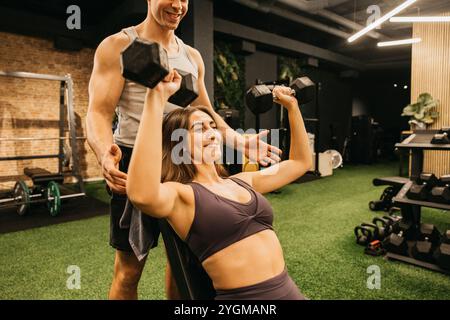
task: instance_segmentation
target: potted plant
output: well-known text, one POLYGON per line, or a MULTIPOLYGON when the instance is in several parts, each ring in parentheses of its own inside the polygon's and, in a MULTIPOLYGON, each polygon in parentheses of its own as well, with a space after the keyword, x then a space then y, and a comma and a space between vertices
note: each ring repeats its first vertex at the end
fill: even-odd
POLYGON ((423 93, 419 95, 416 103, 408 104, 403 110, 402 116, 408 116, 411 118, 408 123, 411 125, 412 129, 426 129, 426 126, 433 123, 435 119, 439 117, 439 112, 435 110, 439 104, 439 100, 434 100, 430 93, 423 93))

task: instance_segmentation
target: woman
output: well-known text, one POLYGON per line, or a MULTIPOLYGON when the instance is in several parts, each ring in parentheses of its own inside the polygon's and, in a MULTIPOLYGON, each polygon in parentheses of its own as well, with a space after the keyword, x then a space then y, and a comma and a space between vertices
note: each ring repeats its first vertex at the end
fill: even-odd
POLYGON ((289 159, 258 172, 243 172, 227 178, 224 169, 215 163, 221 160, 221 139, 212 116, 206 109, 191 107, 171 112, 162 122, 164 105, 170 96, 178 90, 181 79, 176 71, 171 71, 164 81, 147 93, 144 109, 128 173, 127 194, 134 206, 154 217, 167 219, 175 231, 189 246, 199 259, 212 281, 217 293, 216 299, 304 299, 287 272, 281 246, 272 226, 273 213, 269 203, 261 194, 275 190, 297 179, 310 169, 312 162, 307 135, 296 99, 290 95, 290 88, 277 87, 273 90, 274 98, 288 110, 291 132, 291 143, 289 159), (186 129, 186 143, 182 149, 184 158, 192 159, 192 163, 180 163, 173 157, 179 151, 178 142, 171 139, 174 129, 186 129), (171 143, 162 144, 163 139, 171 143))

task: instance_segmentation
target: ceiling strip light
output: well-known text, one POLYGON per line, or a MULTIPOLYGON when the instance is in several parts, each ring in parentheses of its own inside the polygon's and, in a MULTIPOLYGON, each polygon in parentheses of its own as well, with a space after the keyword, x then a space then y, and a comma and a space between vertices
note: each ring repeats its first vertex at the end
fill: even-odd
POLYGON ((418 0, 408 0, 391 11, 379 19, 378 19, 364 28, 348 38, 348 42, 352 42, 359 38, 370 31, 377 27, 386 21, 417 1, 418 0))
POLYGON ((415 16, 410 17, 405 16, 401 17, 392 17, 389 22, 402 22, 400 23, 407 22, 450 22, 450 16, 421 16, 413 17, 415 16))
POLYGON ((395 46, 400 45, 412 44, 421 42, 423 40, 420 38, 411 38, 413 39, 408 39, 392 41, 384 42, 380 42, 376 45, 379 47, 395 46))

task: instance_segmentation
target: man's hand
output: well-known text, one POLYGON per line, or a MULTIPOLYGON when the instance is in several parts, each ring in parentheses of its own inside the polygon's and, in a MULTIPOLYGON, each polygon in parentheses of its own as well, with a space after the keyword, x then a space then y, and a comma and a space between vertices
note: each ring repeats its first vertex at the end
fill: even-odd
POLYGON ((102 156, 102 172, 108 186, 113 192, 120 194, 126 194, 126 186, 127 174, 119 170, 119 163, 122 157, 122 153, 118 145, 112 144, 106 153, 102 156))
POLYGON ((262 166, 266 166, 270 164, 274 164, 280 162, 281 160, 280 156, 282 152, 279 148, 268 144, 261 139, 268 135, 269 130, 264 130, 258 134, 250 137, 246 137, 245 140, 244 152, 246 156, 250 161, 257 162, 262 166))

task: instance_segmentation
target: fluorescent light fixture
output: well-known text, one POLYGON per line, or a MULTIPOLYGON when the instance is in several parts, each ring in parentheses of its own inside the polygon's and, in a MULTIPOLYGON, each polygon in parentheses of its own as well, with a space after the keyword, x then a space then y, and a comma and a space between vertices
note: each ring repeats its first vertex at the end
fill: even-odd
POLYGON ((399 40, 384 42, 380 42, 376 45, 379 47, 395 46, 400 45, 412 44, 421 42, 423 40, 420 38, 413 38, 411 39, 407 39, 399 40))
POLYGON ((413 16, 411 17, 407 16, 404 16, 400 17, 392 17, 389 22, 398 22, 402 23, 413 22, 450 22, 450 16, 413 16))
POLYGON ((359 38, 370 31, 377 27, 386 21, 417 1, 418 0, 407 0, 407 1, 397 7, 379 19, 375 21, 356 33, 349 38, 348 37, 348 42, 352 42, 359 38))

